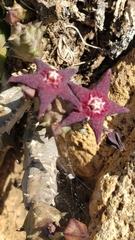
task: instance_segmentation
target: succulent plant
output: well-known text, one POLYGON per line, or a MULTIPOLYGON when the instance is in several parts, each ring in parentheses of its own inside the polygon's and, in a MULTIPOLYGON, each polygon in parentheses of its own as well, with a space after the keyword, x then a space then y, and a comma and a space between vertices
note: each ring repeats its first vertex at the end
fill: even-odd
POLYGON ((12 25, 13 24, 14 24, 20 21, 20 20, 29 19, 31 17, 31 13, 29 10, 29 12, 25 9, 19 4, 15 1, 14 2, 12 7, 10 7, 4 6, 4 7, 7 11, 6 17, 5 18, 6 22, 7 22, 12 25))
POLYGON ((32 22, 29 23, 24 25, 18 22, 17 23, 11 26, 11 35, 8 39, 7 43, 4 46, 10 49, 8 50, 7 55, 8 56, 13 56, 21 59, 24 61, 29 62, 33 62, 35 57, 40 58, 42 57, 44 48, 45 48, 47 42, 45 38, 43 36, 45 32, 45 26, 41 26, 41 22, 32 23, 32 22))

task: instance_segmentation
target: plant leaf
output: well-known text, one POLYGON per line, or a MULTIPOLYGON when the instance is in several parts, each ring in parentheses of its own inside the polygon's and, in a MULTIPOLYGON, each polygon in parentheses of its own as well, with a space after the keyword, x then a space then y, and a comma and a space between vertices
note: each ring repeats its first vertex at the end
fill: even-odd
POLYGON ((83 223, 73 218, 72 220, 71 218, 66 228, 63 233, 66 240, 84 240, 88 239, 88 233, 87 226, 83 223))

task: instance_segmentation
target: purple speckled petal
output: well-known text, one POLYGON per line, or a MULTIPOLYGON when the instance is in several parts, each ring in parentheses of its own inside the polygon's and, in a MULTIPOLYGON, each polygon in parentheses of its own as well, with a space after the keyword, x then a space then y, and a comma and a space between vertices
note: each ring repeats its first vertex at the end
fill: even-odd
POLYGON ((41 60, 37 58, 33 61, 36 63, 37 67, 37 72, 41 72, 40 71, 42 72, 44 70, 47 72, 53 69, 47 64, 41 60))
POLYGON ((101 136, 101 134, 103 130, 103 126, 104 118, 106 117, 95 117, 94 119, 90 119, 89 122, 89 123, 95 134, 97 145, 99 143, 101 136))
POLYGON ((36 79, 39 79, 39 75, 36 73, 32 74, 27 74, 19 76, 16 77, 12 76, 9 78, 8 82, 21 83, 26 85, 32 88, 36 89, 38 86, 38 80, 36 79))
POLYGON ((76 72, 77 74, 77 69, 73 68, 66 68, 68 69, 60 70, 59 72, 60 76, 61 76, 63 81, 66 82, 64 81, 69 82, 69 80, 76 72))
POLYGON ((106 112, 106 116, 111 115, 117 113, 128 113, 129 111, 129 109, 125 107, 119 105, 112 101, 108 99, 108 108, 106 112))
POLYGON ((85 120, 86 117, 83 112, 78 112, 72 111, 74 112, 71 112, 69 116, 65 119, 63 120, 61 125, 62 127, 65 126, 78 122, 85 120))
POLYGON ((71 82, 68 83, 68 84, 70 88, 71 88, 73 92, 77 97, 80 101, 81 103, 84 99, 85 101, 89 95, 89 93, 92 91, 88 89, 78 85, 71 82))
POLYGON ((109 90, 110 84, 111 69, 108 69, 105 74, 104 74, 102 78, 96 86, 95 84, 94 91, 100 91, 98 92, 102 93, 102 95, 107 96, 109 90))

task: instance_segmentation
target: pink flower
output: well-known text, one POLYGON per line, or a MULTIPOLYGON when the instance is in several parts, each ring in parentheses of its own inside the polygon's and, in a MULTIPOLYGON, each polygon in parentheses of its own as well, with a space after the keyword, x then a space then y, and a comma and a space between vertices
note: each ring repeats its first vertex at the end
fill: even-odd
POLYGON ((108 98, 108 93, 110 84, 110 80, 111 70, 109 69, 104 76, 100 82, 91 90, 87 89, 72 83, 68 83, 74 93, 77 97, 79 100, 81 104, 81 109, 74 109, 74 111, 62 122, 61 126, 64 126, 69 125, 73 123, 78 122, 85 120, 87 120, 90 125, 92 128, 95 134, 97 143, 99 143, 101 135, 103 128, 103 124, 105 117, 112 114, 121 113, 126 113, 130 110, 126 108, 121 106, 120 106, 108 98))
POLYGON ((72 91, 70 87, 68 85, 71 76, 77 72, 77 70, 72 68, 67 69, 58 71, 50 67, 45 63, 39 59, 35 59, 35 63, 37 64, 37 72, 33 74, 27 74, 20 76, 15 77, 13 76, 9 78, 8 82, 12 82, 21 83, 26 85, 33 89, 37 90, 38 98, 39 96, 40 105, 39 110, 38 117, 41 117, 44 113, 48 105, 57 97, 64 99, 69 101, 78 108, 80 108, 80 103, 78 99, 72 91))

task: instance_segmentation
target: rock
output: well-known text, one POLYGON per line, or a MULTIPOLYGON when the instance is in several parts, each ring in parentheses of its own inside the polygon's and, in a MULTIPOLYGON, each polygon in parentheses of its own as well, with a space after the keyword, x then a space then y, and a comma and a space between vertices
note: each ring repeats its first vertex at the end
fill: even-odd
POLYGON ((135 69, 135 61, 134 57, 135 53, 135 48, 130 53, 121 60, 113 69, 113 75, 111 81, 111 91, 110 96, 112 100, 116 101, 120 104, 125 105, 131 110, 127 115, 115 117, 112 117, 111 126, 118 128, 121 133, 124 137, 123 139, 126 150, 125 152, 118 152, 116 149, 111 155, 109 151, 106 156, 101 154, 101 159, 105 163, 103 168, 99 174, 96 182, 95 189, 93 193, 89 208, 90 210, 90 216, 91 220, 89 226, 89 231, 90 235, 89 240, 98 240, 102 239, 106 240, 119 239, 125 240, 130 239, 134 239, 135 229, 135 215, 134 211, 135 205, 135 191, 134 186, 135 182, 134 173, 135 151, 134 141, 135 137, 135 125, 134 121, 135 117, 135 95, 134 91, 135 85, 134 73, 135 69))
POLYGON ((78 131, 72 131, 67 134, 64 139, 61 137, 57 137, 57 146, 58 146, 61 159, 61 163, 65 162, 64 167, 66 172, 70 173, 68 169, 67 170, 68 163, 70 163, 76 175, 83 177, 88 177, 92 179, 97 175, 102 165, 102 161, 98 161, 98 157, 95 158, 97 151, 98 153, 99 147, 96 143, 94 134, 92 130, 88 124, 86 124, 82 130, 83 132, 84 130, 84 134, 78 131), (64 161, 62 160, 64 157, 64 161))
POLYGON ((90 215, 91 219, 89 227, 89 231, 90 235, 89 240, 97 240, 102 239, 106 240, 119 239, 133 239, 135 229, 134 218, 135 218, 134 211, 135 204, 134 199, 135 195, 134 184, 134 166, 135 156, 134 145, 132 141, 135 137, 135 131, 134 129, 125 143, 130 146, 124 154, 119 153, 116 151, 113 156, 108 158, 108 160, 103 169, 99 175, 92 198, 90 202, 90 215))

